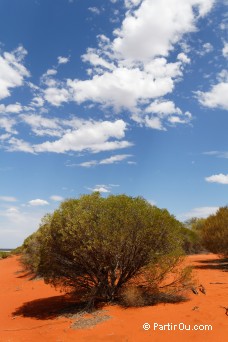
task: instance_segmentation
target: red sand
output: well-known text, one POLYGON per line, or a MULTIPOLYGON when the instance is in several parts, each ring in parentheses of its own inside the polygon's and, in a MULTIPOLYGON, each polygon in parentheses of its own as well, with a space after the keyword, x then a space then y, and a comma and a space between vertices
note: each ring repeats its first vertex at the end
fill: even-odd
POLYGON ((40 280, 33 281, 20 272, 21 268, 16 257, 0 260, 0 342, 54 342, 89 341, 93 342, 100 341, 115 342, 160 341, 201 341, 215 342, 226 341, 228 337, 228 317, 220 306, 228 307, 228 270, 224 271, 218 267, 217 256, 212 254, 207 255, 195 255, 188 257, 188 261, 194 266, 198 266, 196 273, 199 283, 203 284, 207 290, 206 296, 200 292, 199 295, 189 294, 189 301, 176 304, 161 304, 149 307, 124 309, 118 306, 107 306, 103 309, 107 315, 113 317, 91 328, 74 330, 70 327, 73 320, 65 317, 57 318, 54 311, 63 305, 63 295, 40 280), (174 329, 174 324, 184 323, 187 327, 190 325, 191 331, 174 329), (202 325, 201 329, 206 325, 212 325, 212 331, 198 330, 193 330, 194 325, 202 325), (143 328, 143 323, 149 323, 151 327, 147 332, 143 328), (154 329, 154 323, 162 325, 164 330, 154 329), (163 327, 169 323, 173 330, 163 327), (194 306, 199 309, 193 310, 194 306))

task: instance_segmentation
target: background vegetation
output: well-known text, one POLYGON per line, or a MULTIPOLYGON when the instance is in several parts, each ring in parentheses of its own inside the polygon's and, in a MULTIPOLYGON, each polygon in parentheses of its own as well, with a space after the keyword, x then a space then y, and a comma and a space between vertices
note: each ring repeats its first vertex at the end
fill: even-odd
POLYGON ((219 254, 223 257, 228 257, 228 206, 222 207, 218 210, 216 214, 210 216, 205 220, 204 220, 202 225, 200 229, 200 234, 202 242, 206 249, 213 253, 219 254))

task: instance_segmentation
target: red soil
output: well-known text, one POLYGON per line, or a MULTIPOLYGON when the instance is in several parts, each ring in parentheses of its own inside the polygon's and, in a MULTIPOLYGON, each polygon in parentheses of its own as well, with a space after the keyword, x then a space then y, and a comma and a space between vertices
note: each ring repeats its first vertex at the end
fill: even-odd
POLYGON ((111 316, 111 318, 89 328, 72 330, 71 325, 76 319, 64 317, 57 317, 56 312, 65 305, 68 298, 49 286, 44 284, 42 280, 29 280, 28 276, 20 272, 21 268, 16 257, 13 257, 0 261, 0 342, 60 342, 89 341, 93 342, 100 341, 115 342, 162 341, 204 341, 213 342, 226 341, 228 334, 228 317, 221 306, 228 307, 228 268, 223 268, 225 264, 219 264, 217 255, 210 254, 206 255, 197 255, 189 256, 188 260, 196 269, 196 274, 199 283, 203 284, 207 291, 206 295, 200 292, 197 296, 189 292, 189 300, 178 304, 159 304, 155 306, 140 308, 131 308, 125 309, 116 305, 103 308, 105 314, 111 316), (174 331, 174 324, 184 323, 187 327, 190 325, 191 330, 179 330, 177 326, 174 331), (192 329, 196 324, 202 329, 206 325, 212 325, 212 331, 192 329), (142 328, 144 323, 150 323, 150 330, 146 331, 142 328), (154 323, 161 325, 166 330, 154 329, 154 323), (170 323, 170 327, 164 325, 170 323))

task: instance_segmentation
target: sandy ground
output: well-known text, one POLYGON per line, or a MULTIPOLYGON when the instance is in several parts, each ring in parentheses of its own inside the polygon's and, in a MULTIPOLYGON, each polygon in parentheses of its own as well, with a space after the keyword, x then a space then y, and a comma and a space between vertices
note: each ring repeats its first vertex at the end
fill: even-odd
POLYGON ((30 280, 22 271, 16 256, 0 261, 0 342, 36 342, 101 341, 131 342, 138 341, 195 341, 217 341, 227 341, 228 335, 228 317, 221 306, 228 307, 228 273, 227 264, 219 264, 217 255, 209 254, 207 255, 195 255, 188 257, 188 262, 194 266, 198 281, 204 285, 207 291, 206 295, 200 292, 197 296, 189 292, 189 300, 178 304, 159 304, 155 306, 140 308, 131 308, 125 309, 118 306, 106 306, 98 313, 81 317, 66 317, 57 315, 65 305, 69 305, 67 297, 49 286, 44 284, 42 280, 30 280), (151 324, 149 330, 142 329, 145 323, 151 324), (212 330, 208 331, 206 325, 212 325, 212 330), (76 329, 72 329, 72 325, 76 323, 76 329), (98 325, 92 325, 98 321, 98 325), (81 327, 77 329, 77 323, 81 327))

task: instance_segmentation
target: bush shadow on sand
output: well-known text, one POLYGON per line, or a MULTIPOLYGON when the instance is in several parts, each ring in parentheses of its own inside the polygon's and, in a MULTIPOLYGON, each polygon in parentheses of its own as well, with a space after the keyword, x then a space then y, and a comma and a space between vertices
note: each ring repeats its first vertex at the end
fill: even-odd
POLYGON ((14 316, 18 316, 34 318, 40 320, 56 319, 57 317, 64 316, 68 316, 82 312, 86 305, 86 303, 80 302, 75 302, 72 298, 67 295, 62 295, 58 296, 54 296, 46 298, 37 299, 32 301, 26 302, 20 307, 15 310, 12 314, 14 316))
MULTIPOLYGON (((59 317, 72 317, 79 316, 86 313, 91 311, 87 309, 87 302, 75 301, 75 298, 68 295, 62 295, 58 296, 54 296, 46 298, 37 299, 32 301, 26 302, 20 307, 15 310, 12 314, 13 317, 20 316, 25 317, 34 318, 38 320, 44 320, 55 319, 59 317)), ((94 312, 101 310, 106 304, 116 305, 120 306, 125 309, 133 307, 135 308, 140 307, 153 306, 162 303, 170 303, 175 304, 184 302, 189 300, 185 296, 179 295, 173 295, 162 293, 156 296, 152 295, 148 296, 146 301, 142 304, 137 305, 128 305, 120 300, 112 303, 97 302, 94 307, 92 311, 94 312)))
POLYGON ((215 270, 220 270, 224 272, 228 272, 228 258, 223 258, 221 259, 202 260, 196 260, 197 263, 201 263, 198 265, 193 266, 194 269, 201 269, 210 270, 208 269, 215 270))

